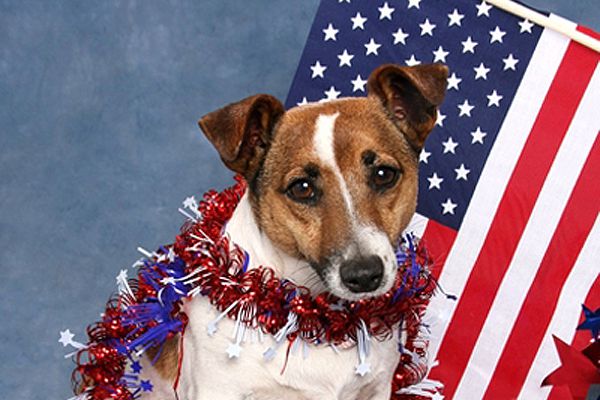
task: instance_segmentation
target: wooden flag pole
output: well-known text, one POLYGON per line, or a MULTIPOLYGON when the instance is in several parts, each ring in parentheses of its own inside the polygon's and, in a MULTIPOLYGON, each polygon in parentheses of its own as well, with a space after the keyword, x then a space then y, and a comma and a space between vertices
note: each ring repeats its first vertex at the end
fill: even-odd
POLYGON ((567 36, 573 40, 600 53, 600 41, 586 34, 561 23, 557 20, 529 8, 511 0, 485 0, 489 3, 508 12, 519 16, 537 24, 557 31, 567 36))

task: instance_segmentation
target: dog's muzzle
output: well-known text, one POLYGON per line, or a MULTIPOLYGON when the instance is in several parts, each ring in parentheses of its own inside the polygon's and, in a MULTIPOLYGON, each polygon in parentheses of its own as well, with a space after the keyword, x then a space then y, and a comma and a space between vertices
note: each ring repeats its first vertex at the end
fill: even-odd
POLYGON ((362 293, 371 292, 377 290, 382 282, 384 271, 383 262, 379 256, 371 256, 367 257, 361 257, 346 261, 340 267, 340 274, 342 283, 353 293, 362 293))

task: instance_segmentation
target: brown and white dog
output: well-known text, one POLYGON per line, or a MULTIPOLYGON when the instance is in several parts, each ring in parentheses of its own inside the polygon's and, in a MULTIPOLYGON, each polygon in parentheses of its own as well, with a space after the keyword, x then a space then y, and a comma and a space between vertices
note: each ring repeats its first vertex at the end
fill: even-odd
MULTIPOLYGON (((375 70, 368 79, 368 97, 343 99, 300 106, 287 111, 277 99, 268 95, 255 95, 213 112, 200 119, 199 125, 219 153, 226 166, 245 177, 249 187, 226 227, 227 235, 250 254, 250 267, 263 265, 273 267, 279 275, 318 292, 327 290, 343 299, 354 300, 383 294, 391 288, 396 274, 395 245, 414 214, 417 195, 418 156, 427 136, 435 125, 437 110, 445 95, 447 68, 439 64, 408 67, 385 65, 375 70)), ((335 351, 329 346, 311 347, 308 356, 290 355, 285 372, 281 373, 286 351, 279 351, 274 360, 265 361, 263 353, 273 339, 267 337, 264 343, 244 342, 241 357, 230 359, 224 349, 230 344, 234 321, 222 320, 218 333, 209 338, 206 326, 219 315, 204 297, 198 296, 185 306, 189 322, 184 338, 184 353, 178 393, 181 400, 267 400, 271 399, 304 400, 389 400, 392 376, 399 360, 398 345, 399 336, 383 342, 373 341, 370 355, 371 373, 363 377, 355 375, 356 353, 354 349, 335 351)), ((155 386, 151 399, 174 399, 172 384, 177 367, 177 343, 168 343, 160 359, 149 372, 155 386)))

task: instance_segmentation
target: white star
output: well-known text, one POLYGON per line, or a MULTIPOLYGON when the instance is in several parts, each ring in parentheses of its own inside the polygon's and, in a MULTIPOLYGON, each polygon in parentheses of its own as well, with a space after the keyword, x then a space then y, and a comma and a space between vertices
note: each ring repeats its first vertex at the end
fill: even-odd
POLYGON ((351 0, 338 0, 338 3, 342 3, 345 2, 349 4, 350 4, 351 0))
POLYGON ((459 13, 459 11, 455 8, 453 12, 454 13, 448 14, 449 21, 448 26, 452 26, 454 25, 461 26, 461 21, 464 17, 464 15, 459 13))
POLYGON ((356 79, 351 81, 351 82, 353 85, 353 92, 360 91, 365 92, 365 86, 367 82, 367 80, 363 80, 360 74, 358 75, 357 75, 356 79))
POLYGON ((506 34, 506 32, 501 30, 500 30, 499 26, 495 26, 497 27, 492 31, 489 31, 491 37, 490 40, 490 44, 496 42, 503 43, 503 38, 506 34))
POLYGON ((354 55, 348 53, 346 49, 344 49, 343 53, 337 56, 340 61, 339 66, 340 67, 346 65, 350 67, 351 67, 351 61, 354 57, 354 55))
POLYGON ((364 18, 360 13, 361 12, 357 12, 357 13, 351 20, 353 24, 352 29, 353 30, 359 29, 364 30, 364 25, 368 18, 364 18))
POLYGON ((57 341, 62 344, 63 344, 63 347, 66 347, 70 345, 73 341, 74 336, 69 329, 68 329, 64 331, 60 331, 60 339, 57 341))
POLYGON ((427 17, 426 19, 423 23, 419 25, 421 29, 421 36, 427 35, 432 36, 433 36, 433 30, 435 29, 436 25, 431 23, 427 17))
POLYGON ((431 155, 431 153, 427 151, 423 148, 420 153, 419 156, 419 162, 424 162, 422 163, 428 164, 428 159, 431 155))
POLYGON ((410 35, 407 33, 403 32, 402 28, 398 28, 397 32, 393 33, 392 34, 394 38, 394 45, 401 43, 404 45, 406 44, 406 38, 410 35))
POLYGON ((449 153, 456 154, 455 151, 456 147, 458 146, 458 142, 454 142, 451 136, 449 137, 448 137, 447 141, 441 143, 444 147, 443 154, 449 153))
POLYGON ((357 375, 364 376, 370 372, 371 372, 370 365, 370 364, 366 362, 361 362, 357 367, 355 371, 357 375))
POLYGON ((331 86, 330 89, 324 92, 326 96, 327 97, 323 100, 333 100, 338 98, 341 93, 339 90, 338 92, 334 86, 331 86))
POLYGON ((468 100, 466 100, 460 105, 458 105, 459 111, 460 109, 459 117, 465 116, 471 117, 471 111, 476 107, 473 105, 469 104, 468 100))
POLYGON ((395 9, 390 7, 389 6, 388 2, 385 2, 383 6, 378 8, 380 15, 379 19, 381 20, 386 19, 390 20, 392 19, 392 15, 395 9))
POLYGON ((485 80, 487 80, 487 75, 491 69, 486 67, 483 63, 479 63, 481 64, 479 66, 474 68, 475 74, 475 80, 477 80, 481 78, 485 80))
POLYGON ((462 80, 461 78, 457 77, 456 73, 452 73, 452 75, 447 79, 448 83, 447 89, 449 90, 452 89, 459 90, 459 85, 462 80))
POLYGON ((513 54, 512 53, 502 60, 504 63, 504 71, 510 69, 514 71, 516 70, 516 65, 519 61, 519 60, 514 58, 513 54))
POLYGON ((330 22, 328 26, 326 29, 323 29, 323 33, 325 34, 324 41, 332 40, 335 41, 337 40, 336 35, 338 34, 339 30, 334 28, 332 24, 330 22))
POLYGON ((414 54, 412 54, 410 58, 411 59, 405 60, 406 65, 409 66, 413 66, 421 64, 421 61, 420 61, 416 59, 414 54))
POLYGON ((478 143, 483 144, 483 139, 487 134, 487 133, 482 131, 479 125, 476 130, 470 133, 472 137, 472 144, 478 143))
POLYGON ((434 188, 441 190, 441 183, 442 183, 444 179, 439 177, 435 171, 432 176, 427 178, 428 182, 429 180, 429 185, 428 189, 430 190, 434 188))
POLYGON ((463 54, 469 52, 473 54, 475 53, 475 48, 478 44, 478 42, 474 42, 471 37, 470 35, 465 41, 461 42, 462 46, 463 46, 463 50, 462 52, 463 54))
POLYGON ((486 96, 488 99, 488 107, 494 106, 499 107, 500 107, 500 101, 503 97, 503 96, 498 94, 495 88, 491 94, 486 96))
POLYGON ((458 180, 462 179, 466 181, 468 180, 468 177, 467 177, 470 172, 470 170, 466 168, 464 164, 462 162, 461 165, 460 164, 459 168, 455 168, 454 170, 456 173, 456 180, 458 180))
POLYGON ((312 66, 310 66, 311 71, 312 69, 312 74, 311 78, 313 79, 317 77, 324 78, 324 72, 327 68, 327 67, 320 64, 320 61, 317 60, 315 64, 312 66))
POLYGON ((233 358, 239 358, 241 352, 241 348, 239 344, 235 343, 231 343, 228 347, 226 351, 230 359, 233 358))
POLYGON ((522 33, 526 32, 531 34, 532 33, 532 29, 534 25, 533 23, 526 19, 518 23, 520 27, 520 33, 522 33))
POLYGON ((490 9, 491 11, 492 6, 487 4, 485 1, 482 1, 482 3, 476 6, 477 10, 478 10, 477 15, 477 17, 484 15, 488 17, 490 16, 489 13, 490 9))
POLYGON ((436 125, 443 127, 443 122, 446 118, 446 115, 442 114, 438 108, 437 112, 436 125))
POLYGON ((444 50, 442 46, 440 45, 437 50, 433 51, 434 57, 433 63, 434 62, 438 62, 438 61, 446 63, 446 56, 449 55, 449 52, 444 50))
POLYGON ((381 47, 381 44, 376 43, 372 37, 369 42, 363 45, 366 47, 366 55, 373 54, 378 55, 378 48, 381 47))
POLYGON ((117 276, 116 279, 118 283, 121 282, 126 282, 128 278, 128 275, 127 270, 124 269, 123 268, 117 276))
POLYGON ((437 392, 432 395, 431 400, 443 400, 445 399, 444 395, 443 395, 438 392, 437 392))
POLYGON ((409 0, 408 9, 415 7, 415 8, 420 9, 420 2, 423 0, 409 0))
POLYGON ((442 213, 444 215, 450 213, 448 214, 454 215, 454 210, 457 206, 457 204, 452 202, 452 201, 449 197, 445 202, 441 204, 443 208, 442 213))
POLYGON ((297 102, 297 106, 301 106, 309 103, 306 97, 303 97, 301 101, 299 102, 297 102))
POLYGON ((187 197, 182 203, 185 208, 192 209, 197 209, 198 207, 197 201, 196 200, 194 196, 189 196, 191 197, 187 197))

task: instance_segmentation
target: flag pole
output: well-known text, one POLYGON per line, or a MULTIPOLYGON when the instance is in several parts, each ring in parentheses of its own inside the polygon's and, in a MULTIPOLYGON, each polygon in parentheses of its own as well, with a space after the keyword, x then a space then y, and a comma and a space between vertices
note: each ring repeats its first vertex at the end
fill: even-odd
POLYGON ((557 31, 567 36, 573 40, 595 51, 600 53, 600 41, 588 35, 562 23, 558 20, 545 15, 516 2, 511 0, 485 0, 489 3, 508 12, 516 15, 540 25, 557 31))

